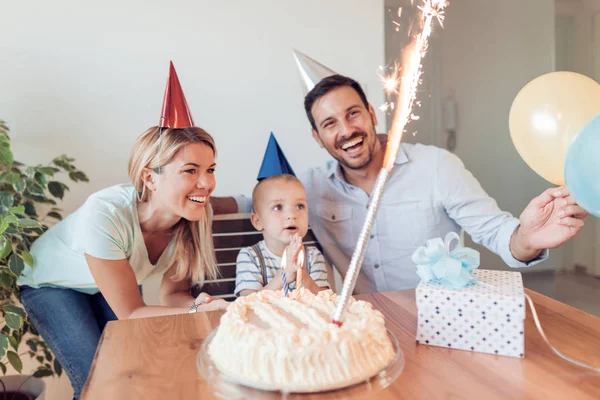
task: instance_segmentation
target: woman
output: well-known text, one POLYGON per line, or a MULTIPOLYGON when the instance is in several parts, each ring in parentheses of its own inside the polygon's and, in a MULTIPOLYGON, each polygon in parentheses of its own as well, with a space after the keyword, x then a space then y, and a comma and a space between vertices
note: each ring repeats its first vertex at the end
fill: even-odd
POLYGON ((195 127, 173 128, 152 127, 140 136, 132 149, 129 161, 129 174, 132 184, 118 185, 93 193, 79 209, 42 235, 33 245, 31 252, 35 259, 35 268, 27 267, 19 281, 22 301, 34 325, 66 371, 72 383, 75 398, 79 398, 87 377, 101 333, 107 321, 114 320, 224 309, 228 303, 202 293, 195 300, 190 294, 190 286, 217 277, 211 230, 211 211, 209 197, 215 187, 214 173, 216 148, 212 137, 202 129, 195 127), (163 274, 160 290, 161 306, 146 306, 138 287, 145 279, 156 274, 163 274))

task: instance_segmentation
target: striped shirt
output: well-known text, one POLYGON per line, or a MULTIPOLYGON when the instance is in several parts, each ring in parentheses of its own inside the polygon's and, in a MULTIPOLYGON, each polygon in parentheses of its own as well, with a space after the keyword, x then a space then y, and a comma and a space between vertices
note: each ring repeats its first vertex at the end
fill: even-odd
MULTIPOLYGON (((261 240, 258 244, 265 262, 267 282, 263 282, 259 258, 252 247, 246 247, 241 249, 238 255, 236 265, 236 282, 235 295, 238 296, 240 291, 245 290, 261 290, 264 286, 270 282, 280 269, 281 257, 276 255, 268 249, 264 240, 261 240)), ((308 266, 309 274, 317 286, 321 287, 330 288, 327 279, 328 275, 325 262, 322 254, 316 247, 306 247, 308 254, 308 266)), ((288 289, 293 290, 296 286, 296 282, 291 282, 288 289)))

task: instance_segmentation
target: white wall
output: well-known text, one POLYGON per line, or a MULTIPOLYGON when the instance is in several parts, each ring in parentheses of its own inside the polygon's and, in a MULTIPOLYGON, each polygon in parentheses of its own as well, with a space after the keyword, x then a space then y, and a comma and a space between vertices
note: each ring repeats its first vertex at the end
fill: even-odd
MULTIPOLYGON (((196 123, 214 134, 219 150, 216 196, 251 192, 271 130, 273 131, 296 172, 321 163, 329 157, 312 140, 302 104, 303 98, 292 54, 295 47, 340 73, 349 75, 363 83, 371 102, 377 106, 383 102, 383 93, 375 72, 384 61, 383 38, 383 0, 321 0, 182 1, 105 0, 97 3, 66 0, 22 2, 1 0, 2 22, 0 26, 0 118, 7 120, 13 129, 14 150, 18 159, 28 163, 46 163, 54 156, 64 153, 77 158, 77 165, 89 175, 91 183, 73 186, 63 205, 66 211, 73 211, 93 191, 127 180, 126 164, 129 150, 135 139, 142 131, 158 122, 169 60, 173 60, 196 123)), ((154 286, 145 292, 151 301, 157 299, 154 286)), ((61 396, 49 396, 49 400, 69 397, 64 391, 61 396)))
MULTIPOLYGON (((598 16, 600 12, 600 0, 556 0, 557 28, 556 34, 557 52, 557 70, 567 70, 584 74, 600 82, 600 70, 598 70, 600 51, 600 20, 598 16)), ((565 267, 569 268, 575 265, 587 266, 589 272, 600 275, 600 225, 598 218, 591 217, 586 220, 584 228, 576 238, 564 246, 565 267)))
POLYGON ((292 57, 292 47, 297 48, 337 71, 354 77, 364 83, 373 104, 382 104, 383 94, 376 73, 383 60, 382 1, 363 0, 303 1, 175 1, 168 3, 156 1, 104 1, 95 5, 69 0, 58 0, 53 2, 8 2, 2 6, 4 19, 0 31, 0 115, 9 121, 14 131, 14 146, 19 160, 46 163, 50 157, 64 152, 77 158, 78 164, 92 178, 89 185, 75 187, 65 202, 65 209, 73 211, 92 191, 126 180, 126 163, 129 149, 139 133, 158 122, 169 60, 173 60, 196 123, 214 134, 219 150, 216 195, 251 192, 270 131, 274 132, 295 170, 299 172, 326 159, 326 154, 313 142, 303 108, 299 80, 292 57))
MULTIPOLYGON (((504 0, 500 2, 475 0, 452 0, 447 10, 444 28, 438 34, 441 64, 441 93, 443 97, 454 91, 459 108, 459 124, 456 153, 477 178, 489 195, 496 199, 501 208, 518 216, 532 198, 551 185, 536 175, 522 160, 511 141, 508 126, 508 117, 511 104, 519 90, 528 82, 538 76, 554 70, 554 11, 553 2, 548 0, 504 0)), ((505 268, 501 259, 478 246, 482 253, 482 268, 505 268)), ((553 251, 552 259, 535 268, 553 268, 562 261, 562 251, 553 251)))

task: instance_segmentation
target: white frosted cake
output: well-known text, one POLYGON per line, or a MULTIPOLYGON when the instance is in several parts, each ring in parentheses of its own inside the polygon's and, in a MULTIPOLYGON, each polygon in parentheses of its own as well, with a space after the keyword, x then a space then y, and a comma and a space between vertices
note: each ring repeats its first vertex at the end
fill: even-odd
POLYGON ((287 392, 312 392, 336 389, 365 381, 389 365, 396 355, 385 328, 383 315, 368 302, 351 299, 341 328, 330 322, 334 313, 337 296, 330 290, 319 292, 316 296, 306 289, 299 289, 291 292, 287 299, 281 292, 261 291, 237 300, 229 306, 208 349, 209 356, 220 371, 235 381, 248 386, 268 390, 279 390, 287 392))

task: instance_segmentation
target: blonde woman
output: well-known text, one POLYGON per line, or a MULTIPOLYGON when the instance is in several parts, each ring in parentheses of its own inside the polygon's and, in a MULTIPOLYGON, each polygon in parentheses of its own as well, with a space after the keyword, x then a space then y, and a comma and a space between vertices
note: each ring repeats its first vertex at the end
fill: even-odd
POLYGON ((190 286, 217 275, 211 231, 211 210, 209 198, 215 187, 215 145, 211 136, 201 128, 194 127, 175 129, 154 127, 143 133, 133 147, 129 162, 129 174, 132 184, 117 185, 92 194, 80 208, 42 235, 33 245, 32 252, 35 259, 35 268, 27 267, 24 275, 19 281, 23 303, 35 327, 46 341, 69 376, 77 399, 86 380, 102 330, 107 321, 201 311, 224 309, 228 303, 220 299, 212 299, 204 293, 195 298, 190 295, 190 286), (156 274, 163 274, 160 290, 161 306, 146 306, 138 287, 145 279, 156 274))

